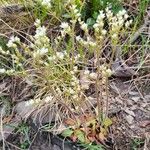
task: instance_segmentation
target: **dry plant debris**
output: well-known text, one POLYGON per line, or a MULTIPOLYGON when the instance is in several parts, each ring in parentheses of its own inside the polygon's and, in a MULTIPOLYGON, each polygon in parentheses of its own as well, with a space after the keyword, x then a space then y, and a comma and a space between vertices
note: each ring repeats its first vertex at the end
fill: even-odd
MULTIPOLYGON (((1 29, 0 38, 0 94, 1 130, 0 139, 4 148, 7 141, 15 132, 22 120, 27 121, 31 120, 34 124, 45 131, 60 134, 70 141, 91 146, 89 149, 92 150, 98 146, 102 149, 123 149, 127 150, 138 146, 144 150, 148 150, 150 139, 150 93, 149 70, 150 54, 149 49, 150 40, 149 35, 150 29, 149 25, 150 19, 150 14, 148 9, 142 26, 136 31, 132 32, 132 28, 135 20, 133 20, 124 8, 116 13, 110 5, 94 14, 95 20, 90 26, 83 18, 82 12, 86 1, 79 1, 77 4, 76 1, 59 2, 63 4, 62 16, 58 15, 59 10, 54 13, 57 6, 49 0, 40 0, 28 6, 38 8, 30 12, 26 10, 27 6, 21 5, 12 5, 4 7, 0 7, 0 31, 1 29), (40 15, 37 13, 40 9, 40 15), (55 27, 55 23, 58 28, 55 27)), ((137 14, 138 1, 129 2, 125 1, 125 8, 132 10, 133 14, 130 12, 133 16, 137 14)), ((46 143, 39 147, 44 150, 47 147, 60 150, 63 147, 54 144, 53 146, 46 143)), ((24 149, 28 144, 30 149, 39 149, 33 143, 27 140, 21 145, 24 149)), ((19 132, 23 133, 26 128, 20 127, 19 132)), ((14 144, 10 146, 17 148, 14 144)), ((24 141, 21 137, 19 141, 24 141)))

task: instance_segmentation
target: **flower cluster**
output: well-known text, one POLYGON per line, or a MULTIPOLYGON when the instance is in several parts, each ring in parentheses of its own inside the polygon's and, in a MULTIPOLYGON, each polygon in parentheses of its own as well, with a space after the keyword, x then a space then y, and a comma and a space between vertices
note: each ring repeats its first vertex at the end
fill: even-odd
MULTIPOLYGON (((104 21, 105 15, 103 11, 100 11, 95 24, 94 23, 93 27, 95 30, 95 32, 99 32, 103 30, 104 25, 104 21)), ((103 35, 105 32, 107 31, 103 31, 103 35)))
POLYGON ((49 9, 52 7, 51 2, 51 0, 37 0, 44 8, 49 9))
POLYGON ((60 26, 62 29, 61 34, 63 38, 65 35, 70 33, 71 32, 71 28, 67 22, 62 22, 60 26))
POLYGON ((39 19, 35 21, 35 25, 37 28, 36 27, 36 32, 33 38, 34 38, 34 44, 31 45, 31 47, 35 50, 33 54, 34 58, 35 57, 38 55, 43 55, 47 53, 48 53, 48 52, 50 41, 46 34, 46 28, 45 26, 41 26, 41 23, 39 19))
POLYGON ((69 5, 69 7, 71 14, 72 20, 70 22, 74 24, 75 24, 80 17, 81 15, 79 12, 78 8, 77 10, 77 5, 73 4, 72 3, 70 7, 69 5))
POLYGON ((58 63, 57 60, 59 60, 59 61, 64 59, 67 54, 68 53, 62 52, 56 52, 56 54, 51 56, 48 56, 48 60, 51 61, 56 61, 54 62, 58 63))
POLYGON ((16 72, 15 71, 15 70, 12 69, 8 70, 4 69, 6 68, 0 68, 0 74, 6 74, 10 75, 16 72))
POLYGON ((79 95, 80 92, 81 94, 81 88, 79 79, 75 76, 73 74, 71 81, 71 87, 69 87, 67 92, 72 95, 71 96, 71 97, 76 100, 80 99, 79 98, 80 93, 79 95))
POLYGON ((16 36, 11 36, 7 44, 8 47, 16 48, 18 43, 19 45, 20 43, 20 39, 16 36))
POLYGON ((91 46, 91 47, 95 47, 96 46, 96 42, 94 42, 94 41, 91 37, 87 37, 87 40, 85 40, 80 36, 76 36, 76 40, 82 45, 86 47, 91 46))
POLYGON ((88 25, 83 21, 80 20, 82 19, 78 19, 80 26, 81 29, 86 33, 88 33, 88 25))
POLYGON ((117 14, 118 15, 114 15, 111 10, 111 7, 107 7, 106 10, 106 15, 108 19, 109 23, 110 33, 111 37, 113 40, 117 40, 119 35, 119 33, 122 27, 125 25, 126 29, 127 28, 131 25, 132 21, 133 20, 128 20, 129 17, 127 13, 124 9, 119 11, 117 14))
POLYGON ((0 74, 4 74, 6 71, 4 68, 0 68, 0 74))
POLYGON ((101 72, 102 82, 102 84, 106 84, 106 82, 107 78, 111 76, 112 74, 112 73, 111 69, 109 69, 104 65, 100 66, 99 68, 101 72))
POLYGON ((39 105, 45 103, 50 103, 53 99, 54 97, 50 95, 47 96, 41 100, 40 98, 32 99, 31 99, 27 101, 26 102, 26 106, 35 105, 39 105))
POLYGON ((9 55, 10 53, 10 51, 8 49, 7 51, 3 50, 3 49, 0 45, 0 53, 4 55, 9 55))
POLYGON ((83 71, 83 73, 81 73, 81 81, 80 79, 81 88, 85 90, 88 90, 91 84, 95 83, 95 81, 96 81, 98 76, 96 72, 90 72, 90 71, 86 69, 86 70, 83 71))

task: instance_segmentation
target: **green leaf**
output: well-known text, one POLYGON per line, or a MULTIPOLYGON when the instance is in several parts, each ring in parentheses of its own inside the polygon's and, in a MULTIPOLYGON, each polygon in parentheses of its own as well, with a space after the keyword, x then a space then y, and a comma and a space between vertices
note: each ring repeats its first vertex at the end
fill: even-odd
POLYGON ((96 21, 92 18, 88 18, 86 22, 88 25, 88 26, 92 26, 95 22, 96 21))
POLYGON ((94 16, 92 17, 96 20, 99 14, 97 14, 99 13, 95 11, 92 16, 94 16))
POLYGON ((103 124, 106 128, 110 126, 111 124, 112 126, 112 120, 108 118, 106 118, 103 123, 103 124))
POLYGON ((67 14, 64 14, 61 16, 67 19, 71 18, 69 14, 65 13, 67 14))
POLYGON ((3 50, 7 50, 7 46, 5 45, 7 44, 6 39, 5 39, 1 37, 0 38, 0 46, 1 46, 3 50))
POLYGON ((95 145, 91 143, 90 144, 85 144, 83 143, 79 145, 85 147, 86 150, 104 150, 103 145, 95 145))
POLYGON ((70 137, 73 133, 74 131, 71 129, 67 129, 62 132, 62 136, 66 137, 70 137))
POLYGON ((84 132, 80 131, 82 130, 77 130, 76 129, 75 134, 80 142, 83 143, 85 143, 85 137, 84 132))

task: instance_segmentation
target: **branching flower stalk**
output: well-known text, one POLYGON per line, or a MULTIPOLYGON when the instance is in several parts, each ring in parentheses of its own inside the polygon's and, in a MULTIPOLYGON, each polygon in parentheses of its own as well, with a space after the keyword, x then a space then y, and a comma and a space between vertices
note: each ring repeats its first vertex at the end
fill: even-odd
MULTIPOLYGON (((109 98, 108 79, 111 75, 110 65, 105 62, 99 62, 102 57, 104 42, 105 37, 111 37, 112 53, 110 63, 111 64, 113 60, 115 52, 115 47, 119 42, 119 36, 121 31, 122 31, 125 23, 126 29, 130 24, 130 22, 125 22, 125 18, 128 18, 127 14, 123 11, 116 15, 114 15, 109 7, 104 11, 100 11, 95 24, 93 26, 94 33, 92 36, 89 31, 88 24, 83 21, 79 10, 75 4, 75 1, 71 1, 64 7, 68 8, 67 12, 71 20, 65 22, 61 22, 60 26, 61 30, 59 35, 52 39, 47 36, 47 28, 41 24, 41 20, 37 19, 34 24, 36 28, 34 36, 30 35, 30 44, 25 44, 16 36, 12 36, 7 43, 7 51, 0 47, 0 54, 13 65, 8 68, 4 66, 0 69, 0 74, 12 76, 17 75, 21 78, 29 85, 37 89, 33 98, 27 101, 26 105, 33 105, 34 108, 39 110, 48 105, 51 108, 55 107, 58 108, 58 105, 67 106, 66 116, 69 116, 67 112, 71 115, 75 113, 79 114, 87 111, 91 112, 92 109, 88 107, 87 102, 91 100, 85 93, 91 88, 89 87, 94 85, 96 90, 94 91, 96 95, 98 112, 97 116, 99 123, 102 123, 104 119, 108 116, 109 98), (96 62, 96 70, 90 70, 88 66, 85 62, 85 60, 89 60, 88 54, 93 55, 96 62), (84 34, 85 35, 76 35, 76 25, 79 25, 84 34), (104 25, 108 19, 108 30, 104 25), (82 109, 84 105, 86 108, 82 109), (81 52, 83 56, 81 57, 81 52)), ((44 6, 46 1, 40 0, 41 4, 44 6)), ((50 9, 52 5, 50 7, 45 9, 50 9)))
POLYGON ((122 9, 124 10, 120 10, 115 16, 111 10, 111 6, 110 6, 106 8, 106 15, 108 20, 109 26, 109 32, 111 40, 112 48, 112 52, 110 61, 109 65, 110 67, 113 62, 114 57, 116 52, 117 45, 119 44, 119 37, 120 33, 123 33, 124 27, 124 25, 126 29, 127 28, 131 25, 132 21, 133 20, 128 20, 129 17, 126 11, 127 10, 122 9))
POLYGON ((96 42, 95 53, 96 65, 97 71, 96 88, 96 96, 97 100, 98 114, 98 120, 100 124, 103 120, 103 98, 102 96, 103 86, 101 86, 101 80, 99 80, 103 77, 102 76, 100 68, 100 60, 102 52, 101 49, 102 49, 104 36, 106 33, 107 32, 103 29, 104 25, 104 21, 105 15, 103 12, 104 11, 100 11, 95 24, 93 25, 95 33, 96 42))

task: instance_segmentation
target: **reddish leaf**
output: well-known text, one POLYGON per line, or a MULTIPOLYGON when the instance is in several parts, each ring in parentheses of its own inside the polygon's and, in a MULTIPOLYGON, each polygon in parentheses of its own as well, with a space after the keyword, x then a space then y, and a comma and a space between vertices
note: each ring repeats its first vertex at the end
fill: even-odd
POLYGON ((104 142, 105 138, 106 139, 103 133, 100 132, 98 136, 100 141, 103 142, 104 142))
POLYGON ((67 119, 63 122, 67 125, 72 126, 73 126, 77 124, 77 122, 71 118, 67 119))
POLYGON ((77 140, 77 136, 73 135, 70 137, 73 142, 76 142, 77 140))
POLYGON ((149 124, 150 126, 150 120, 144 120, 146 121, 141 121, 140 123, 140 127, 144 128, 148 126, 149 124))
POLYGON ((96 141, 95 140, 95 137, 93 136, 88 136, 88 139, 92 142, 96 141))

